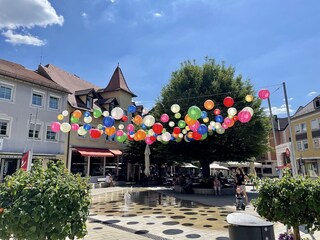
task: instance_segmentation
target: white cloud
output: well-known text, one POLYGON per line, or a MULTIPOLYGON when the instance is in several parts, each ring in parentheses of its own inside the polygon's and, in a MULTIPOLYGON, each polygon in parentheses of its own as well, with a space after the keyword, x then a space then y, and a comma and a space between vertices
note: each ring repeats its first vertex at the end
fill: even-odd
POLYGON ((26 35, 16 34, 11 30, 7 30, 6 32, 1 32, 3 33, 1 34, 7 38, 5 41, 10 43, 14 45, 19 45, 23 44, 37 46, 42 46, 46 44, 46 42, 34 36, 30 35, 26 35))
POLYGON ((159 12, 154 12, 152 15, 157 18, 159 18, 163 16, 163 13, 159 12))
POLYGON ((115 3, 115 0, 110 0, 111 3, 115 3))
POLYGON ((306 95, 309 97, 313 97, 318 93, 313 91, 311 92, 310 92, 306 95))
MULTIPOLYGON (((287 114, 287 112, 286 105, 284 104, 279 107, 271 107, 272 114, 275 115, 287 114)), ((295 111, 292 108, 292 107, 289 103, 289 113, 293 113, 295 111)), ((265 113, 268 115, 270 115, 269 109, 264 109, 265 113)))
POLYGON ((45 44, 45 42, 36 37, 29 35, 15 34, 12 30, 17 31, 23 29, 31 29, 35 27, 41 27, 45 28, 48 26, 54 25, 56 24, 62 26, 64 22, 63 16, 59 16, 48 0, 15 0, 13 1, 0 1, 0 6, 1 12, 6 14, 0 14, 0 29, 7 30, 1 34, 9 38, 5 41, 15 44, 29 44, 33 45, 38 46, 45 44))
POLYGON ((87 18, 88 14, 87 16, 87 13, 84 12, 80 15, 84 18, 87 18))

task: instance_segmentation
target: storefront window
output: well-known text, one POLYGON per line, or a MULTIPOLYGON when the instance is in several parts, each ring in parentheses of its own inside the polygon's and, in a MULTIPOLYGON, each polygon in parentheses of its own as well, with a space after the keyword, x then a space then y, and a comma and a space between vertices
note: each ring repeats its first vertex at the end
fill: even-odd
POLYGON ((318 169, 318 165, 317 162, 309 162, 305 163, 306 176, 307 175, 311 177, 318 177, 319 175, 318 169))
POLYGON ((77 173, 81 175, 83 177, 87 175, 88 165, 88 163, 87 158, 86 158, 82 156, 78 153, 77 152, 73 152, 72 154, 71 171, 72 173, 77 174, 77 173))
POLYGON ((103 157, 91 157, 90 160, 90 176, 102 176, 103 174, 103 157))

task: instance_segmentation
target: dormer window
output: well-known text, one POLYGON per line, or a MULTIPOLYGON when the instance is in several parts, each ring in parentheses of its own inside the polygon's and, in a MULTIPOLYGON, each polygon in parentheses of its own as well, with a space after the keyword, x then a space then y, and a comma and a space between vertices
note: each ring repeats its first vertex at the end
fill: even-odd
POLYGON ((87 96, 86 101, 86 107, 89 109, 93 108, 92 107, 92 99, 93 101, 92 96, 87 96))
POLYGON ((314 101, 314 108, 320 108, 320 98, 316 99, 314 101))

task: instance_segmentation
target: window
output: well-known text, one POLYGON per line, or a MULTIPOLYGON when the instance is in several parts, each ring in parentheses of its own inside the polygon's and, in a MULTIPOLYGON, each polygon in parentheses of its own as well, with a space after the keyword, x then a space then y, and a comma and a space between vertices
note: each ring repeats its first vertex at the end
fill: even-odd
POLYGON ((311 120, 311 129, 314 130, 320 129, 320 118, 315 119, 311 120))
POLYGON ((58 110, 59 108, 59 99, 58 97, 50 96, 49 101, 49 108, 51 109, 58 110))
POLYGON ((90 109, 92 108, 92 97, 91 96, 87 96, 86 103, 86 107, 90 109))
POLYGON ((30 123, 29 130, 28 138, 29 136, 29 138, 33 138, 33 135, 35 139, 40 139, 40 132, 41 126, 40 124, 36 124, 36 127, 34 123, 30 123), (34 132, 34 136, 33 134, 34 132))
POLYGON ((320 106, 320 99, 318 99, 314 101, 314 104, 315 108, 319 108, 320 106))
POLYGON ((302 141, 303 145, 303 150, 308 150, 308 141, 306 140, 304 140, 302 141))
POLYGON ((32 96, 32 105, 39 106, 43 106, 43 95, 38 93, 33 93, 32 96))
POLYGON ((320 148, 320 138, 313 138, 313 148, 318 149, 320 148))
POLYGON ((0 136, 8 136, 8 132, 9 122, 8 120, 0 119, 0 136))
POLYGON ((7 85, 0 85, 0 99, 5 100, 12 101, 12 96, 13 88, 7 85))
POLYGON ((57 133, 52 131, 50 126, 47 126, 46 136, 46 140, 52 141, 56 141, 57 139, 57 133))
POLYGON ((302 142, 301 141, 297 141, 297 150, 299 151, 303 151, 302 142))
POLYGON ((306 127, 306 123, 303 123, 295 125, 295 133, 299 133, 306 132, 307 131, 306 127))

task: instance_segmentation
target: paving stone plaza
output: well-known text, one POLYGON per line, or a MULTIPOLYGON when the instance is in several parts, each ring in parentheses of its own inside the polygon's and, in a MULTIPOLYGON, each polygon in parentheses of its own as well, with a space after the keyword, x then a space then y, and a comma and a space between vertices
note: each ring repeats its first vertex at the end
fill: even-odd
MULTIPOLYGON (((107 188, 92 189, 91 193, 93 201, 90 210, 90 215, 87 223, 88 229, 88 234, 84 239, 97 240, 108 239, 112 240, 129 239, 160 239, 202 239, 225 240, 229 240, 228 225, 226 219, 227 215, 236 211, 234 204, 235 200, 233 195, 223 196, 219 196, 192 194, 185 194, 174 192, 171 188, 152 187, 154 188, 126 187, 113 187, 107 188)), ((316 232, 312 235, 304 232, 303 228, 301 228, 301 237, 307 237, 311 240, 320 239, 320 232, 316 232)), ((275 223, 274 228, 276 239, 278 235, 286 230, 285 226, 279 223, 275 223)), ((258 216, 251 203, 246 208, 245 213, 256 216, 258 216)), ((258 195, 255 191, 251 191, 252 187, 247 186, 249 200, 258 195)))

